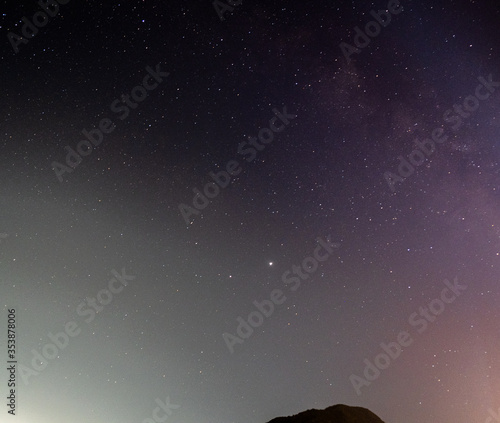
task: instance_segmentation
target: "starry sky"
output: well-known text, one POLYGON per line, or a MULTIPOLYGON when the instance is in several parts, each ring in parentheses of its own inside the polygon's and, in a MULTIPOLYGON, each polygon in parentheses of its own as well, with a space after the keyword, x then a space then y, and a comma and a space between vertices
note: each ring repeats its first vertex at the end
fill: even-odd
MULTIPOLYGON (((62 1, 57 5, 22 0, 3 5, 0 23, 2 96, 0 102, 0 244, 1 366, 7 368, 7 310, 17 310, 17 423, 215 422, 264 423, 272 418, 340 403, 369 408, 387 422, 483 422, 500 407, 500 290, 500 86, 499 3, 469 0, 332 2, 276 1, 189 2, 141 1, 62 1), (365 370, 376 361, 382 370, 365 370), (167 413, 157 407, 170 401, 167 413)), ((0 392, 6 398, 8 372, 1 371, 0 392)))

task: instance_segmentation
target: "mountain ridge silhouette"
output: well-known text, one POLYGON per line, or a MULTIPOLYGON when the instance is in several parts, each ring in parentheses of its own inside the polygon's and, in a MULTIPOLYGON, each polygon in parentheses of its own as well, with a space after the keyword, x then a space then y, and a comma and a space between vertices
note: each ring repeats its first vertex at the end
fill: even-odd
POLYGON ((295 415, 286 417, 278 417, 271 420, 267 423, 386 423, 372 412, 366 408, 353 406, 349 406, 342 404, 338 404, 326 408, 322 410, 312 409, 307 410, 295 415))

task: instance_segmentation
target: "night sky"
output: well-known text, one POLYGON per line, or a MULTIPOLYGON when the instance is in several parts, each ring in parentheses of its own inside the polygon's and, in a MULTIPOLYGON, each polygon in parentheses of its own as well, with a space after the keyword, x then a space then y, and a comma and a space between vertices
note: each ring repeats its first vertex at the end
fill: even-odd
POLYGON ((500 3, 470 0, 342 2, 272 1, 219 1, 62 1, 10 1, 1 7, 0 194, 0 366, 0 391, 3 401, 0 420, 21 423, 154 423, 264 423, 275 417, 340 403, 368 408, 388 423, 485 422, 500 406, 500 24, 500 3), (16 310, 16 417, 8 415, 7 329, 9 309, 16 310))

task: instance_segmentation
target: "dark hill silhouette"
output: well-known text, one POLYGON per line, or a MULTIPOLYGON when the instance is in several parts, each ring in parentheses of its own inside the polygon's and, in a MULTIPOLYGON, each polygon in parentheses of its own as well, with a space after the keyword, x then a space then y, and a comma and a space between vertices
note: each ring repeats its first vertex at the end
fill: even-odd
POLYGON ((285 417, 280 417, 272 419, 269 423, 384 423, 380 418, 366 408, 358 407, 353 407, 341 404, 339 404, 327 408, 323 410, 319 410, 313 409, 305 411, 293 416, 285 417))

